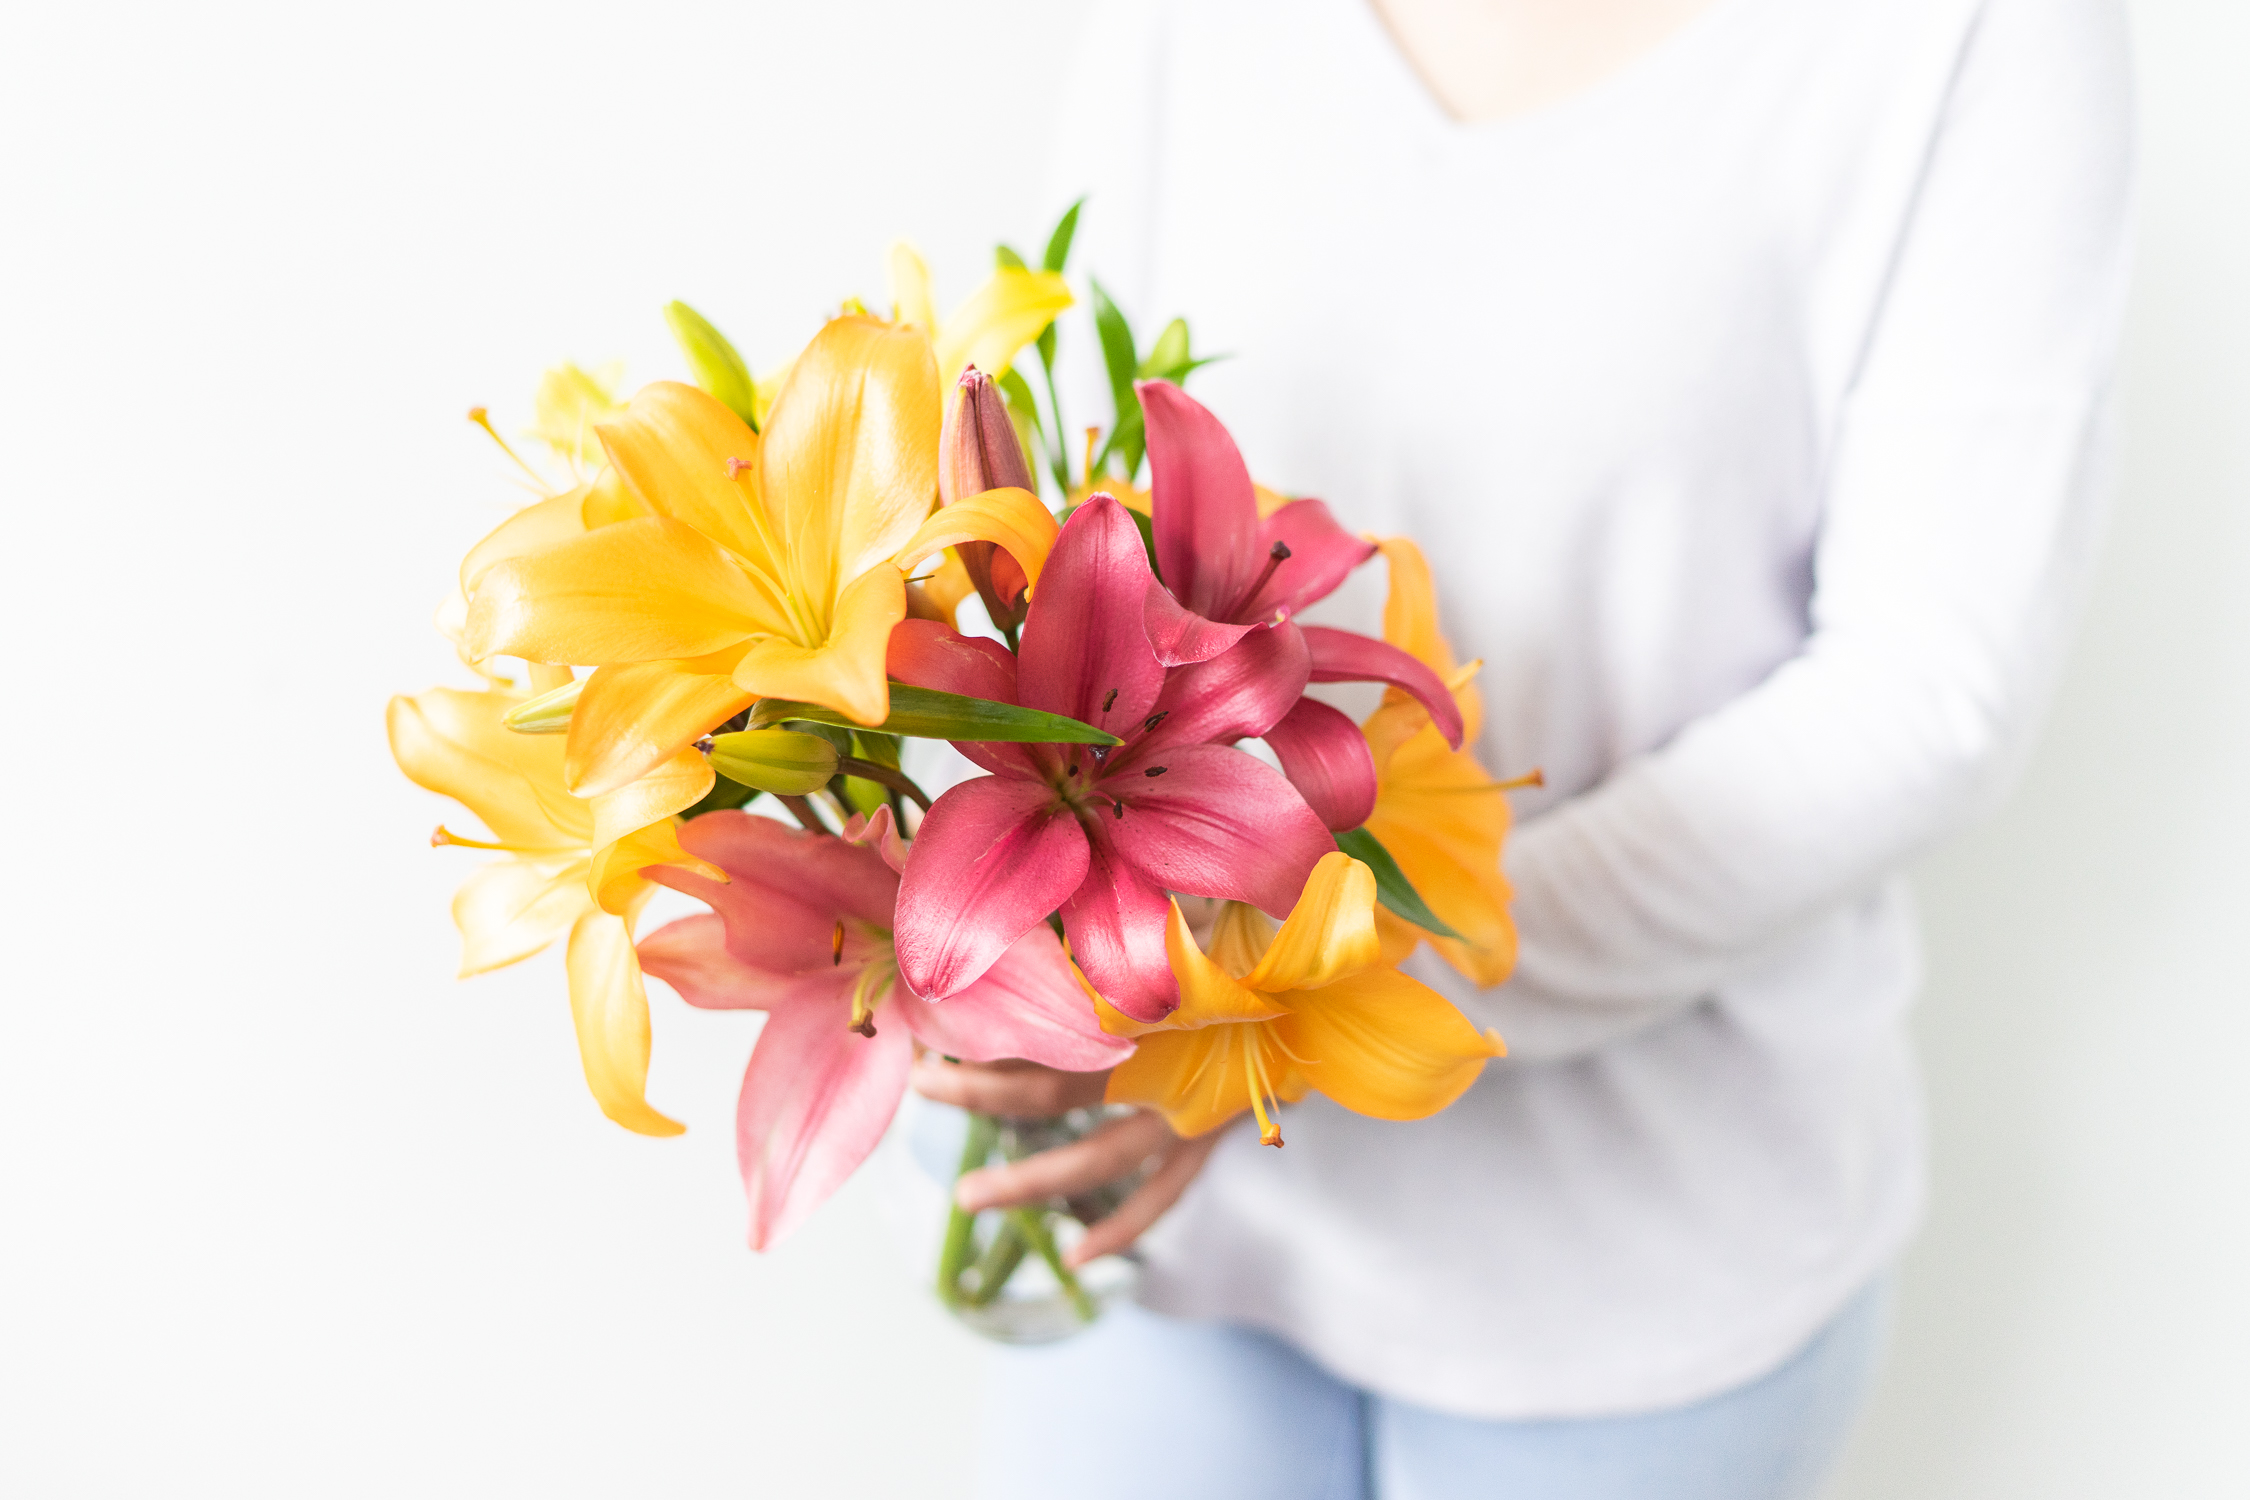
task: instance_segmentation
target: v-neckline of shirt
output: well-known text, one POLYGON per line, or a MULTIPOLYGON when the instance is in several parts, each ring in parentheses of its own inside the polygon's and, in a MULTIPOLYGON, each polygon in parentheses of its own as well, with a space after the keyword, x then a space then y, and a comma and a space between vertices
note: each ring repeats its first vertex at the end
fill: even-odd
POLYGON ((1596 119, 1672 81, 1726 39, 1760 6, 1762 0, 1715 0, 1648 49, 1633 56, 1585 86, 1558 99, 1517 112, 1483 120, 1466 120, 1453 116, 1370 0, 1331 0, 1346 11, 1363 36, 1354 53, 1374 53, 1390 87, 1410 97, 1416 128, 1424 135, 1454 147, 1504 144, 1566 130, 1596 119))

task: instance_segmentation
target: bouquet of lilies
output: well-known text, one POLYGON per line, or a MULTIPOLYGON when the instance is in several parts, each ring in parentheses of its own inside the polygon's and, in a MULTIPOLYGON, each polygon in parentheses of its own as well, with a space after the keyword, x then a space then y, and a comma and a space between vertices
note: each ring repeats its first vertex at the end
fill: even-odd
MULTIPOLYGON (((1478 984, 1499 983, 1514 959, 1500 851, 1510 811, 1472 751, 1478 694, 1439 632, 1430 575, 1412 541, 1351 535, 1320 500, 1280 496, 1254 483, 1224 426, 1180 387, 1200 364, 1178 319, 1144 351, 1097 282, 1090 293, 1114 409, 1071 453, 1054 374, 1075 207, 1035 269, 1004 248, 991 281, 941 321, 918 256, 895 249, 891 317, 848 302, 785 367, 757 380, 731 343, 682 303, 666 310, 694 380, 653 382, 620 403, 611 377, 563 366, 540 384, 535 432, 569 476, 554 483, 517 457, 541 493, 469 551, 440 622, 484 685, 392 700, 391 749, 407 776, 474 813, 486 838, 437 829, 432 842, 500 851, 454 898, 467 975, 518 961, 566 936, 569 997, 588 1087, 612 1121, 650 1136, 681 1132, 644 1094, 652 1039, 645 973, 700 1008, 763 1011, 736 1121, 753 1248, 783 1237, 864 1161, 897 1113, 915 1052, 1107 1074, 1106 1108, 1151 1107, 1186 1137, 1250 1114, 1264 1142, 1281 1145, 1281 1106, 1315 1092, 1371 1117, 1420 1119, 1457 1098, 1502 1044, 1397 965, 1424 943, 1478 984), (1391 573, 1383 640, 1296 619, 1378 553, 1391 573), (946 739, 980 772, 932 799, 901 764, 909 739, 946 739), (1383 684, 1382 704, 1358 723, 1307 690, 1335 681, 1383 684), (660 885, 709 907, 635 940, 635 921, 660 885), (1015 363, 1030 347, 1046 378, 1043 404, 1015 363)), ((956 1310, 991 1305, 1026 1264, 1081 1318, 1093 1315, 1067 1242, 1115 1196, 978 1219, 956 1210, 944 1238, 939 1292, 956 1310)), ((1087 1122, 970 1118, 961 1169, 1087 1129, 1087 1122)))

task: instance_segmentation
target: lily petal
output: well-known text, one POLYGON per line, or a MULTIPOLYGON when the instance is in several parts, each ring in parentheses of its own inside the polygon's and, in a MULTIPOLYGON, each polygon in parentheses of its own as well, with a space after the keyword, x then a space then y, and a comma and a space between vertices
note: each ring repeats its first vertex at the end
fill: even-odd
POLYGON ((926 520, 898 552, 895 560, 901 568, 909 568, 945 548, 981 540, 999 546, 1020 565, 1025 582, 1034 587, 1060 532, 1050 512, 1035 496, 1025 489, 1005 488, 984 491, 944 506, 926 520))
POLYGON ((1375 554, 1376 544, 1345 531, 1334 519, 1325 503, 1315 499, 1293 500, 1263 522, 1258 540, 1267 551, 1277 542, 1289 547, 1290 555, 1237 618, 1262 619, 1282 610, 1294 614, 1332 593, 1350 573, 1375 554))
POLYGON ((1180 992, 1180 1006, 1167 1020, 1166 1025, 1180 1029, 1265 1020, 1288 1014, 1289 1008, 1261 992, 1251 981, 1236 979, 1201 951, 1176 901, 1172 902, 1166 930, 1166 949, 1180 992))
POLYGON ((668 1136, 682 1134, 684 1126, 653 1109, 646 1101, 645 1090, 651 1043, 648 1006, 629 926, 625 918, 600 911, 588 911, 572 926, 566 960, 572 1012, 587 1084, 605 1115, 626 1128, 645 1135, 668 1136))
POLYGON ((477 870, 459 888, 452 902, 452 915, 464 942, 459 976, 466 977, 513 963, 540 951, 564 934, 588 907, 583 861, 575 858, 539 860, 506 859, 477 870))
POLYGON ((1210 660, 1227 651, 1264 623, 1256 620, 1245 623, 1215 622, 1182 606, 1163 582, 1152 580, 1143 601, 1143 627, 1151 648, 1164 666, 1176 667, 1210 660))
MULTIPOLYGON (((1227 743, 1266 735, 1281 722, 1299 700, 1309 679, 1310 659, 1300 632, 1291 624, 1258 632, 1215 659, 1169 671, 1154 710, 1164 718, 1131 748, 1128 760, 1118 762, 1120 774, 1147 766, 1151 758, 1182 744, 1227 743)), ((1355 741, 1360 739, 1357 728, 1345 721, 1355 741)))
POLYGON ((872 1039, 849 1030, 851 974, 840 974, 820 999, 805 998, 772 1011, 756 1043, 744 1080, 737 1113, 737 1145, 749 1206, 751 1248, 766 1250, 795 1228, 863 1162, 886 1130, 904 1093, 912 1056, 911 1034, 904 1025, 881 1024, 872 1039))
POLYGON ((571 715, 563 767, 566 786, 579 797, 596 797, 623 787, 682 753, 692 742, 756 701, 734 684, 731 674, 742 652, 728 650, 709 657, 598 666, 588 678, 571 715))
POLYGON ((1059 805, 1052 789, 1038 782, 990 775, 965 782, 942 795, 922 821, 898 894, 894 936, 902 976, 916 995, 939 1000, 958 993, 984 973, 1022 935, 1064 902, 1086 877, 1089 858, 1086 836, 1069 810, 1059 805))
POLYGON ((937 325, 931 279, 925 261, 910 244, 900 240, 891 247, 888 268, 896 322, 918 326, 926 335, 933 336, 937 325))
POLYGON ((751 635, 781 629, 785 623, 763 591, 725 549, 692 527, 667 516, 619 522, 496 565, 485 573, 470 604, 463 648, 484 656, 503 653, 538 661, 587 665, 700 656, 740 642, 751 635))
POLYGON ((934 506, 937 494, 936 455, 942 420, 939 383, 928 340, 921 332, 854 316, 829 321, 793 364, 768 417, 761 443, 761 494, 793 594, 823 603, 838 598, 857 577, 897 554, 934 506))
MULTIPOLYGON (((703 814, 681 826, 679 837, 684 850, 726 871, 729 884, 663 882, 705 900, 729 922, 736 953, 746 961, 776 972, 799 972, 834 964, 833 929, 839 916, 869 928, 889 928, 899 880, 874 849, 787 826, 775 820, 733 809, 703 814)), ((852 954, 860 936, 853 934, 845 952, 852 954)))
POLYGON ((1381 1120, 1423 1119, 1450 1104, 1473 1083, 1488 1060, 1505 1052, 1496 1034, 1478 1032, 1462 1013, 1438 994, 1395 970, 1376 968, 1340 980, 1301 999, 1290 1018, 1275 1023, 1309 1085, 1349 1110, 1381 1120))
POLYGON ((1139 531, 1128 513, 1113 499, 1098 495, 1079 508, 1063 526, 1031 604, 1018 663, 1018 702, 1024 706, 1063 714, 1103 728, 1135 726, 1147 716, 1162 687, 1165 673, 1150 649, 1140 617, 1140 605, 1152 580, 1139 531))
MULTIPOLYGON (((988 638, 963 636, 947 626, 934 622, 907 620, 894 629, 889 640, 887 664, 891 677, 910 685, 1006 703, 1017 702, 1017 658, 1001 644, 988 638)), ((959 752, 983 769, 1006 774, 1031 775, 1037 762, 1031 750, 1023 744, 1004 742, 954 742, 959 752)))
POLYGON ((586 875, 589 892, 599 908, 622 916, 631 913, 648 894, 647 872, 655 867, 674 867, 716 881, 724 880, 723 871, 683 851, 677 839, 677 824, 668 817, 637 830, 633 830, 595 850, 586 875))
POLYGON ((1253 484, 1234 441, 1214 415, 1170 382, 1145 381, 1135 384, 1145 416, 1153 501, 1153 532, 1158 568, 1180 604, 1213 621, 1234 621, 1267 557, 1258 545, 1259 525, 1253 484))
POLYGON ((1171 905, 1163 883, 1149 876, 1120 845, 1119 833, 1123 820, 1097 819, 1086 832, 1091 845, 1086 873, 1060 908, 1073 958, 1091 984, 1116 1009, 1135 1021, 1150 1022, 1164 1019, 1178 1004, 1178 988, 1165 949, 1165 928, 1171 905))
POLYGON ((946 318, 934 350, 940 377, 949 390, 963 371, 971 363, 996 379, 1006 373, 1016 354, 1035 339, 1074 300, 1064 277, 1060 273, 1003 267, 946 318))
MULTIPOLYGON (((644 972, 672 986, 686 1003, 704 1009, 769 1011, 808 1000, 817 1002, 832 994, 840 980, 839 967, 822 967, 803 974, 777 974, 743 961, 729 949, 724 920, 715 913, 704 913, 674 921, 639 941, 637 952, 644 972)), ((841 978, 855 977, 861 967, 856 962, 841 978)))
POLYGON ((1376 771, 1368 740, 1346 714, 1316 699, 1302 698, 1262 736, 1280 761, 1284 773, 1328 828, 1337 832, 1365 824, 1376 805, 1378 790, 1376 771))
POLYGON ((894 873, 903 875, 910 848, 899 832, 890 807, 879 806, 871 815, 855 815, 845 829, 844 839, 874 849, 894 873))
POLYGON ((1462 743, 1464 728, 1461 712, 1446 684, 1431 668, 1396 646, 1354 633, 1328 627, 1302 626, 1311 653, 1313 682, 1378 681, 1404 690, 1419 700, 1450 747, 1458 749, 1462 743))
POLYGON ((1442 677, 1451 677, 1455 664, 1452 652, 1442 633, 1436 605, 1434 583, 1425 558, 1416 544, 1407 537, 1386 538, 1378 544, 1386 559, 1391 579, 1383 616, 1383 639, 1411 654, 1442 677))
POLYGON ((591 841, 592 810, 562 789, 559 737, 515 734, 503 725, 503 715, 521 699, 504 693, 437 688, 413 697, 393 697, 385 713, 390 745, 396 763, 412 781, 467 806, 501 842, 521 852, 582 855, 591 841))
POLYGON ((890 710, 885 664, 886 646, 893 627, 906 617, 904 576, 886 561, 867 570, 847 585, 838 601, 828 640, 811 648, 777 635, 754 641, 735 669, 734 681, 741 690, 761 696, 820 703, 871 727, 884 721, 890 710))
MULTIPOLYGON (((1155 889, 1245 901, 1278 918, 1287 915, 1320 858, 1336 848, 1329 832, 1283 776, 1243 751, 1215 745, 1182 746, 1166 753, 1166 774, 1155 778, 1133 775, 1104 780, 1100 787, 1124 798, 1127 815, 1097 820, 1103 833, 1155 889)), ((1116 1001, 1117 994, 1080 951, 1079 960, 1099 989, 1116 1001)))
POLYGON ((760 439, 740 417, 711 395, 691 385, 660 380, 641 389, 620 416, 596 428, 606 452, 629 488, 654 514, 680 521, 772 577, 780 577, 772 542, 758 523, 755 478, 760 439))
POLYGON ((458 575, 463 595, 472 595, 485 572, 503 560, 532 553, 586 531, 582 510, 589 486, 581 486, 518 510, 475 545, 464 558, 458 575))
POLYGON ((1112 1071, 1105 1093, 1105 1103, 1145 1105, 1162 1111, 1175 1132, 1185 1138, 1205 1134, 1251 1108, 1243 1048, 1261 1045, 1260 1027, 1247 1025, 1216 1025, 1193 1030, 1154 1032, 1140 1039, 1136 1053, 1112 1071))
POLYGON ((981 1062, 1017 1058, 1068 1071, 1094 1071, 1111 1066, 1132 1052, 1132 1044, 1103 1033, 1056 936, 1042 924, 1024 933, 979 979, 940 1004, 901 994, 880 1015, 900 1019, 925 1046, 949 1056, 981 1062))
POLYGON ((1321 858, 1296 904, 1244 983, 1261 991, 1315 990, 1378 964, 1382 949, 1373 919, 1378 889, 1370 867, 1339 851, 1321 858))

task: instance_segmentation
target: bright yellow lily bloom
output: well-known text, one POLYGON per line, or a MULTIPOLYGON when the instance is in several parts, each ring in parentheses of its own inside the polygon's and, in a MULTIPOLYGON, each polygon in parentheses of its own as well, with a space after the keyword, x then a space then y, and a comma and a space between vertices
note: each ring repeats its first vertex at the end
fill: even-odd
POLYGON ((1466 941, 1426 933, 1386 910, 1376 913, 1387 956, 1396 963, 1425 940, 1456 970, 1480 986, 1500 985, 1514 969, 1517 936, 1509 913, 1511 890, 1501 870, 1501 850, 1512 820, 1504 786, 1488 775, 1471 749, 1481 726, 1481 696, 1471 682, 1479 664, 1457 665, 1439 628, 1434 588, 1426 561, 1412 540, 1394 537, 1379 544, 1389 563, 1391 582, 1384 618, 1384 639, 1421 660, 1447 682, 1463 715, 1464 748, 1451 750, 1418 702, 1399 689, 1387 689, 1383 703, 1363 724, 1377 772, 1378 798, 1365 826, 1383 845, 1433 912, 1466 941))
POLYGON ((905 614, 904 578, 893 557, 934 507, 940 411, 936 368, 924 337, 863 317, 832 320, 793 364, 761 437, 709 395, 668 381, 643 388, 620 419, 597 429, 624 486, 649 512, 493 565, 474 589, 466 634, 468 650, 595 667, 573 717, 564 766, 570 790, 586 796, 610 791, 646 774, 762 695, 821 703, 872 727, 889 713, 885 653, 890 630, 905 614))
POLYGON ((937 318, 930 274, 920 255, 909 245, 899 241, 889 254, 895 323, 919 327, 931 341, 943 391, 950 392, 965 368, 972 365, 997 379, 1007 372, 1015 356, 1075 301, 1061 273, 1002 267, 942 322, 937 318))
POLYGON ((556 737, 509 732, 501 720, 520 695, 440 689, 391 700, 386 720, 395 761, 415 783, 460 802, 486 824, 491 840, 466 839, 440 828, 432 842, 498 850, 511 856, 473 874, 454 898, 453 914, 463 939, 462 977, 485 972, 539 953, 565 932, 572 1012, 587 1082, 605 1115, 629 1129, 648 1135, 678 1135, 683 1127, 649 1106, 644 1094, 651 1045, 648 1006, 632 936, 634 922, 656 887, 637 872, 653 865, 675 865, 724 882, 725 873, 681 850, 673 814, 704 796, 714 779, 701 754, 691 751, 642 781, 590 802, 570 795, 562 783, 562 745, 556 737))
POLYGON ((1201 1135, 1248 1109, 1255 1113, 1265 1144, 1283 1144, 1272 1108, 1315 1091, 1360 1114, 1391 1120, 1423 1119, 1450 1104, 1505 1047, 1496 1033, 1480 1032, 1442 996, 1384 964, 1375 925, 1376 882, 1367 866, 1339 852, 1323 856, 1280 930, 1253 906, 1224 903, 1207 954, 1199 948, 1175 899, 1166 944, 1182 1000, 1177 1010, 1155 1024, 1139 1024, 1094 996, 1104 1030, 1137 1038, 1137 1051, 1111 1073, 1106 1099, 1157 1107, 1181 1135, 1201 1135))
POLYGON ((534 425, 530 432, 574 468, 599 465, 605 459, 596 431, 597 425, 613 419, 625 409, 615 396, 624 371, 621 363, 609 362, 590 372, 567 361, 544 371, 534 393, 534 425))

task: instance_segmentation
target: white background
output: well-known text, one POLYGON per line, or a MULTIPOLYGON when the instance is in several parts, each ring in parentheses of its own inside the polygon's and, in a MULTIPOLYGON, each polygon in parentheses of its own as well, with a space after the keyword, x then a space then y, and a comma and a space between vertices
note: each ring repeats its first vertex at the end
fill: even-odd
MULTIPOLYGON (((423 846, 442 807, 391 769, 379 729, 384 697, 461 677, 426 622, 460 552, 521 497, 463 410, 480 401, 516 429, 541 364, 622 357, 632 381, 679 374, 656 309, 684 296, 765 364, 792 350, 841 295, 883 296, 882 249, 902 233, 929 252, 948 302, 983 274, 989 240, 1037 233, 1041 120, 1081 5, 1030 0, 799 6, 12 7, 0 27, 0 422, 5 422, 5 945, 0 1065, 0 1489, 12 1495, 965 1495, 982 1356, 912 1285, 861 1183, 774 1255, 745 1251, 729 1129, 747 1018, 695 1014, 659 993, 653 1099, 692 1126, 680 1141, 641 1140, 603 1122, 579 1082, 557 957, 458 985, 445 901, 476 855, 423 846)), ((2012 808, 1922 870, 1934 975, 1920 1021, 1937 1137, 1935 1214, 1907 1265, 1899 1345, 1835 1495, 1990 1500, 2250 1494, 2250 977, 2250 206, 2250 8, 2232 0, 2135 3, 2145 108, 2143 270, 2129 342, 2131 448, 2102 584, 2045 744, 2012 808)), ((1162 1407, 1122 1399, 1120 1433, 1162 1407)))

